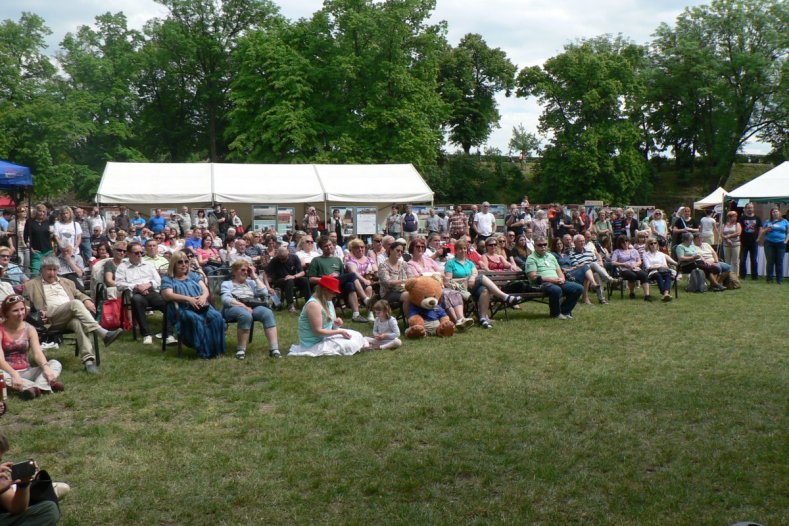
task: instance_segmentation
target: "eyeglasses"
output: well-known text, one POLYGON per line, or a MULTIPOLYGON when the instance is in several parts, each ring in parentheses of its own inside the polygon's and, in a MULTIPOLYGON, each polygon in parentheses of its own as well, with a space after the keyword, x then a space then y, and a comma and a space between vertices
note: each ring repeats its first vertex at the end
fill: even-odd
POLYGON ((141 255, 145 252, 141 251, 131 251, 130 254, 135 255, 141 255))
POLYGON ((536 243, 535 246, 540 247, 546 247, 549 245, 546 243, 536 243))
POLYGON ((502 245, 507 243, 505 242, 507 241, 501 240, 497 242, 499 243, 498 244, 502 245))
POLYGON ((306 240, 308 241, 304 241, 304 244, 312 244, 315 242, 311 240, 306 240))
POLYGON ((242 268, 238 270, 240 271, 238 272, 248 273, 249 271, 250 270, 246 268, 242 268))
POLYGON ((181 259, 176 261, 177 264, 188 264, 188 260, 184 259, 181 259))
POLYGON ((416 245, 415 244, 414 249, 420 249, 425 250, 426 248, 426 246, 424 245, 416 245))
POLYGON ((117 249, 113 249, 117 252, 122 253, 126 253, 126 250, 125 249, 115 248, 117 249))
POLYGON ((7 259, 11 257, 9 254, 0 254, 0 258, 7 259))

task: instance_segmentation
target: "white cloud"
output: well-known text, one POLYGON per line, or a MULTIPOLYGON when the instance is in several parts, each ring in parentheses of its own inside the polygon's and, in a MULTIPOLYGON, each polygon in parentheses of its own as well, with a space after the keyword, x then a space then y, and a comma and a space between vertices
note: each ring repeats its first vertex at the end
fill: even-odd
MULTIPOLYGON (((638 43, 646 43, 661 22, 672 23, 684 7, 708 3, 701 0, 459 0, 438 0, 431 21, 447 20, 449 42, 454 45, 467 33, 480 33, 490 46, 502 48, 514 63, 520 67, 542 64, 548 58, 561 52, 564 46, 579 39, 608 34, 621 34, 638 43)), ((81 25, 92 24, 97 14, 124 11, 131 27, 139 29, 151 18, 166 16, 166 9, 152 0, 0 0, 0 18, 17 20, 24 10, 41 16, 53 31, 49 51, 53 54, 67 32, 73 32, 81 25)), ((502 95, 498 98, 502 115, 501 127, 492 134, 489 144, 506 152, 512 127, 521 123, 530 131, 535 132, 540 109, 533 99, 506 98, 502 95)), ((283 15, 292 20, 309 16, 323 6, 321 0, 287 0, 278 2, 283 15)), ((747 151, 756 151, 750 145, 747 151)))

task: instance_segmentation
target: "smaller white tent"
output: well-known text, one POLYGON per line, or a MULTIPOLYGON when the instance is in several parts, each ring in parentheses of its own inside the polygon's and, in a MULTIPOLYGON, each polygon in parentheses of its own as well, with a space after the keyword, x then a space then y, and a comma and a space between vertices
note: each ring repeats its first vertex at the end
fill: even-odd
POLYGON ((747 199, 751 201, 774 202, 785 202, 789 201, 789 161, 785 161, 780 165, 772 169, 760 176, 731 191, 726 198, 730 199, 747 199))
POLYGON ((412 164, 383 164, 381 165, 314 165, 325 192, 325 200, 330 203, 362 203, 366 204, 379 203, 433 203, 433 192, 412 164))
POLYGON ((208 163, 138 163, 108 162, 96 195, 96 202, 103 204, 140 204, 161 205, 175 203, 209 203, 213 202, 212 182, 212 165, 208 163))
POLYGON ((718 187, 717 189, 701 200, 694 202, 694 210, 700 210, 719 205, 722 205, 727 194, 727 193, 722 187, 718 187))

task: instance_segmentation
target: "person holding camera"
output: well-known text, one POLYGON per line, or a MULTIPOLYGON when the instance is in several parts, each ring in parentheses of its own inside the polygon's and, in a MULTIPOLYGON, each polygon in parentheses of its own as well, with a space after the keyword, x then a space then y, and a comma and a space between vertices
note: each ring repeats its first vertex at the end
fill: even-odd
POLYGON ((268 289, 258 275, 253 265, 242 259, 237 259, 231 266, 232 279, 222 282, 221 289, 221 296, 223 305, 222 314, 225 320, 229 322, 237 322, 237 344, 236 359, 243 360, 246 356, 246 348, 249 340, 250 330, 254 321, 259 321, 263 324, 266 336, 270 346, 269 355, 273 358, 280 358, 281 354, 279 350, 276 320, 270 307, 266 304, 265 299, 269 294, 268 289))
MULTIPOLYGON (((39 472, 34 461, 29 461, 15 465, 11 462, 0 463, 0 526, 47 526, 57 524, 60 518, 60 512, 57 501, 68 493, 70 488, 64 483, 51 483, 50 495, 44 495, 44 499, 35 503, 31 494, 31 486, 35 478, 48 479, 48 475, 44 478, 45 472, 39 472)), ((10 445, 8 439, 4 433, 0 430, 0 458, 8 452, 10 445)))

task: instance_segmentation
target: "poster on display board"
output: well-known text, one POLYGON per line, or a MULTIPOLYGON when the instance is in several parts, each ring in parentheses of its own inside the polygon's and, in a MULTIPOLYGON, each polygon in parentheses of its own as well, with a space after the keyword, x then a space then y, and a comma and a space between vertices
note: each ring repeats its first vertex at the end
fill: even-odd
POLYGON ((284 234, 288 231, 294 231, 295 208, 291 207, 279 207, 277 210, 277 233, 284 234))
POLYGON ((494 215, 496 219, 497 231, 505 231, 505 219, 508 212, 507 205, 501 204, 491 204, 490 208, 490 212, 494 215))
POLYGON ((343 237, 346 237, 355 233, 354 207, 346 206, 331 207, 332 218, 335 211, 339 212, 341 219, 343 237))
POLYGON ((277 221, 277 207, 273 205, 256 205, 252 207, 252 226, 254 230, 272 229, 276 229, 277 221))
POLYGON ((358 207, 356 210, 356 222, 357 234, 362 235, 374 235, 377 231, 377 209, 374 207, 358 207))

